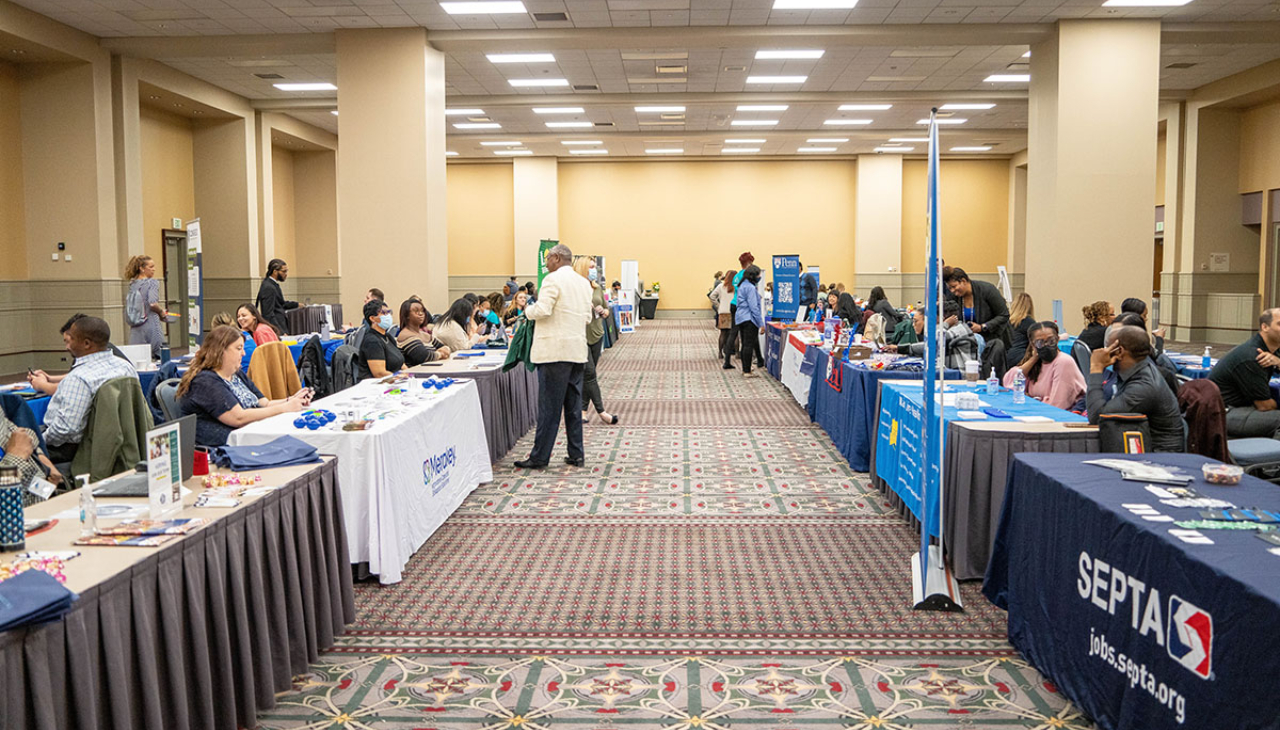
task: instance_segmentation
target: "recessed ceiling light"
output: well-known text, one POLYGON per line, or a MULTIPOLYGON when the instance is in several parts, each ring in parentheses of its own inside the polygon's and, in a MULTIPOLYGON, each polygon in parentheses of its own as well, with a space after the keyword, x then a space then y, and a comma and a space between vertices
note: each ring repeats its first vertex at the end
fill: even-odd
POLYGON ((807 80, 807 76, 785 76, 762 75, 758 76, 748 76, 746 80, 747 84, 804 84, 807 80))
POLYGON ((529 150, 504 149, 494 150, 495 155, 527 156, 531 156, 533 153, 529 150))
POLYGON ((339 111, 337 110, 331 110, 330 113, 335 116, 337 116, 339 115, 339 111))
POLYGON ((1108 0, 1103 3, 1103 7, 1178 7, 1188 5, 1192 0, 1108 0))
POLYGON ((802 147, 798 148, 797 152, 802 153, 829 153, 838 151, 836 147, 802 147))
POLYGON ((777 10, 819 10, 842 9, 853 9, 856 5, 858 0, 775 0, 772 9, 777 10))
POLYGON ((761 127, 768 126, 773 126, 777 124, 779 120, 731 120, 731 126, 757 126, 761 127))
POLYGON ((755 60, 804 60, 821 59, 826 51, 823 50, 758 50, 755 55, 755 60))
POLYGON ((544 125, 548 128, 554 129, 561 128, 590 128, 595 125, 589 121, 571 121, 569 122, 549 122, 544 125))
POLYGON ((336 91, 337 87, 331 83, 323 82, 307 82, 305 83, 278 83, 272 85, 281 91, 336 91))
POLYGON ((154 100, 160 100, 161 96, 152 94, 154 95, 149 95, 149 99, 154 100))
POLYGON ((950 152, 984 152, 989 151, 993 148, 989 146, 961 146, 957 147, 951 147, 950 152))
POLYGON ((884 111, 892 108, 892 104, 846 104, 838 107, 838 111, 884 111))
POLYGON ((447 116, 464 116, 483 115, 484 113, 483 109, 473 108, 455 108, 451 109, 447 108, 443 113, 447 116))
POLYGON ((741 105, 736 107, 736 111, 743 112, 758 112, 781 111, 786 111, 789 107, 789 105, 741 105))
POLYGON ((14 48, 16 49, 11 49, 11 53, 15 55, 25 55, 26 51, 22 49, 18 49, 14 48))
POLYGON ((683 154, 683 148, 653 148, 645 150, 646 154, 683 154))
POLYGON ((941 106, 940 109, 944 111, 979 110, 986 110, 994 108, 997 105, 993 103, 949 103, 941 106))
POLYGON ((502 126, 498 123, 488 122, 490 123, 455 123, 453 126, 457 129, 468 130, 491 129, 498 129, 502 126))
POLYGON ((492 147, 517 147, 522 145, 524 143, 517 141, 480 141, 481 146, 492 147))
POLYGON ((198 109, 194 109, 193 111, 192 109, 192 113, 196 115, 200 115, 204 113, 203 111, 198 109))
POLYGON ((487 58, 490 62, 495 64, 512 63, 554 63, 556 59, 552 53, 512 53, 510 54, 487 54, 487 58))
POLYGON ((571 155, 607 155, 608 151, 604 149, 574 149, 569 151, 571 155))
POLYGON ((514 87, 564 87, 569 85, 568 80, 561 78, 550 78, 546 79, 510 79, 509 84, 514 87))
POLYGON ((560 143, 567 146, 582 145, 597 145, 602 144, 602 141, 596 140, 565 140, 560 143))
POLYGON ((824 125, 831 126, 852 126, 867 125, 871 124, 874 120, 866 119, 829 119, 824 121, 824 125))
POLYGON ((686 106, 636 106, 634 109, 636 113, 680 113, 685 112, 686 106))
POLYGON ((1030 81, 1030 74, 992 74, 984 79, 985 82, 994 83, 1025 83, 1030 81))
POLYGON ((764 139, 726 139, 725 144, 762 144, 767 141, 764 139))
POLYGON ((914 138, 909 137, 905 138, 892 138, 888 141, 896 143, 925 143, 929 142, 929 138, 914 138))
POLYGON ((445 152, 446 156, 458 156, 459 154, 458 152, 454 151, 447 151, 445 152))
MULTIPOLYGON (((965 123, 969 120, 961 118, 937 118, 936 120, 939 125, 956 125, 965 123)), ((928 125, 931 120, 926 118, 917 121, 917 124, 928 125)))
POLYGON ((526 13, 527 11, 523 3, 518 0, 498 0, 483 2, 477 1, 441 2, 440 6, 449 15, 475 14, 507 14, 526 13))
POLYGON ((873 152, 880 153, 897 153, 910 152, 915 149, 912 147, 894 146, 896 147, 876 147, 873 152))
POLYGON ((847 138, 808 138, 805 143, 816 144, 834 144, 845 143, 850 140, 847 138))
POLYGON ((584 113, 584 108, 580 107, 552 107, 548 108, 533 108, 534 113, 539 114, 580 114, 584 113))
POLYGON ((743 154, 758 153, 761 149, 757 147, 729 147, 721 150, 722 154, 743 154))

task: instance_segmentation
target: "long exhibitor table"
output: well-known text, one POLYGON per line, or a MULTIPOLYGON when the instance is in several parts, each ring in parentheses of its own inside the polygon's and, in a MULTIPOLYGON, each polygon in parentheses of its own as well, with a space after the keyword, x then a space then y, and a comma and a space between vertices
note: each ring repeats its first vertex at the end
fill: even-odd
MULTIPOLYGON (((1125 481, 1113 470, 1081 463, 1089 456, 1023 453, 1013 460, 995 550, 983 589, 988 598, 1008 611, 1009 640, 1026 658, 1102 728, 1262 730, 1280 726, 1276 689, 1280 670, 1280 557, 1275 546, 1256 537, 1253 530, 1198 529, 1207 541, 1185 542, 1172 532, 1181 529, 1174 521, 1201 520, 1200 508, 1167 506, 1140 481, 1125 481)), ((1201 478, 1201 464, 1213 461, 1196 455, 1147 454, 1141 457, 1107 456, 1122 459, 1138 458, 1179 468, 1195 477, 1190 486, 1204 496, 1227 500, 1240 506, 1280 511, 1280 489, 1247 475, 1238 487, 1214 486, 1201 478)))
POLYGON ((378 575, 381 584, 399 583, 408 560, 479 484, 493 480, 476 387, 472 381, 461 381, 443 390, 426 390, 418 380, 406 378, 393 385, 370 379, 312 404, 313 408, 331 410, 339 419, 318 430, 299 429, 293 424, 296 414, 284 413, 240 428, 229 435, 231 445, 257 445, 288 434, 315 446, 320 453, 338 455, 346 527, 352 563, 367 563, 369 572, 378 575), (345 431, 340 427, 348 410, 374 422, 370 430, 345 431))
POLYGON ((519 439, 537 423, 538 380, 536 371, 530 372, 522 364, 504 373, 501 367, 507 355, 507 349, 481 351, 475 350, 463 352, 464 357, 453 357, 438 364, 431 363, 411 368, 408 372, 416 377, 438 376, 473 380, 479 389, 480 405, 491 459, 495 461, 504 457, 519 439), (472 357, 467 353, 480 353, 480 357, 472 357))
MULTIPOLYGON (((254 727, 257 713, 275 706, 275 694, 286 690, 356 617, 336 465, 331 459, 320 465, 261 470, 262 485, 280 487, 260 497, 245 496, 234 509, 194 508, 202 477, 192 478, 181 516, 214 519, 210 525, 157 547, 72 546, 79 533, 78 519, 61 517, 50 529, 26 538, 27 551, 79 551, 80 555, 66 563, 67 587, 80 595, 68 614, 56 621, 0 633, 0 726, 7 728, 136 728, 173 730, 254 727)), ((78 490, 27 508, 27 519, 48 518, 77 509, 78 490)), ((99 497, 99 506, 148 503, 146 498, 99 497)), ((15 554, 2 553, 0 559, 8 563, 15 554)))
MULTIPOLYGON (((1008 391, 994 395, 978 394, 981 400, 1016 417, 1048 418, 1050 423, 1030 423, 1008 419, 972 421, 959 420, 954 406, 946 406, 947 432, 944 457, 946 478, 941 517, 934 511, 929 520, 930 534, 938 535, 939 518, 945 530, 948 554, 956 578, 963 580, 981 578, 985 572, 1006 487, 1007 466, 1013 454, 1021 452, 1097 452, 1097 429, 1066 427, 1066 423, 1087 424, 1086 418, 1028 398, 1024 404, 1015 406, 1008 391)), ((923 456, 919 453, 923 406, 923 383, 919 381, 881 381, 878 411, 880 416, 871 469, 876 486, 918 521, 922 519, 919 494, 923 456)), ((973 386, 947 384, 948 394, 963 390, 974 391, 973 386)), ((931 495, 931 504, 937 505, 936 495, 931 495)))

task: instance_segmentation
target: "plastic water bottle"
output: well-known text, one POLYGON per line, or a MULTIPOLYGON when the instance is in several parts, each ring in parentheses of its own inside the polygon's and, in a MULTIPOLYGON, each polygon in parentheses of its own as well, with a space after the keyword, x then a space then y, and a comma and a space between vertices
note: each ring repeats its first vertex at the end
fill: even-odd
POLYGON ((1000 382, 994 370, 994 368, 986 382, 986 394, 990 395, 994 395, 998 393, 1000 385, 1000 382))
POLYGON ((1013 403, 1017 405, 1025 404, 1025 379, 1020 370, 1015 375, 1013 382, 1013 403))
POLYGON ((80 494, 79 501, 81 530, 80 537, 93 537, 96 533, 96 502, 89 484, 90 477, 86 474, 75 477, 80 484, 80 494))
POLYGON ((1206 346, 1202 358, 1202 368, 1207 370, 1212 367, 1212 359, 1210 351, 1210 347, 1206 346))

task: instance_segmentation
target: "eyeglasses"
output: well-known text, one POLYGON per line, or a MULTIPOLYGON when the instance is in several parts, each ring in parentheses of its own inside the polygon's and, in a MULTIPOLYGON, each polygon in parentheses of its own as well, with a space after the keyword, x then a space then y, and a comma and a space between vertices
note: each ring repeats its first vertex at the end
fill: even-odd
POLYGON ((381 314, 392 314, 392 311, 388 308, 384 308, 378 313, 381 314))

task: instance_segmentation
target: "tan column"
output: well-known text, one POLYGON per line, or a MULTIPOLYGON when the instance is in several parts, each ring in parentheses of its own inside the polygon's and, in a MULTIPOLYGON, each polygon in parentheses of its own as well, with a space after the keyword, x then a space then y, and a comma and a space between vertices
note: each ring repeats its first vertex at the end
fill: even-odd
POLYGON ((1051 300, 1063 299, 1066 330, 1075 331, 1082 327, 1081 306, 1100 299, 1118 302, 1127 296, 1150 296, 1153 259, 1153 212, 1160 41, 1160 23, 1153 20, 1060 21, 1056 36, 1033 47, 1029 109, 1029 152, 1026 263, 1026 289, 1035 300, 1038 313, 1052 314, 1051 300))
POLYGON ((445 161, 444 54, 428 46, 423 28, 377 30, 342 30, 337 32, 340 145, 338 153, 339 253, 342 304, 349 320, 357 322, 365 290, 378 286, 395 304, 412 294, 420 294, 431 311, 442 311, 449 304, 445 161))
POLYGON ((856 164, 854 261, 856 274, 854 285, 860 295, 866 296, 871 286, 881 285, 891 301, 897 303, 905 301, 903 291, 907 285, 902 276, 902 239, 903 159, 901 155, 889 154, 859 155, 856 164))
MULTIPOLYGON (((559 225, 557 160, 553 157, 513 159, 514 219, 514 262, 517 275, 533 280, 537 272, 537 255, 540 241, 545 239, 560 240, 559 225)), ((573 250, 574 242, 567 240, 566 244, 573 250)), ((587 254, 591 252, 575 250, 575 253, 587 254)))

